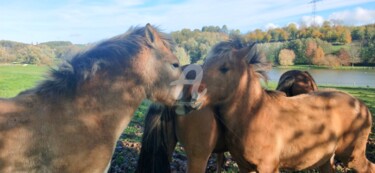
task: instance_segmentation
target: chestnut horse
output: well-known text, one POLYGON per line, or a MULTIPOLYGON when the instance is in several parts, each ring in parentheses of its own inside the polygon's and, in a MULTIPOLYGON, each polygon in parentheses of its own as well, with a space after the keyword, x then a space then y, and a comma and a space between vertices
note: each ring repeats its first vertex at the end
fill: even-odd
MULTIPOLYGON (((186 115, 182 116, 177 115, 174 108, 162 106, 154 103, 150 107, 146 115, 144 132, 142 140, 142 145, 138 165, 137 172, 143 172, 147 173, 158 172, 170 172, 169 168, 172 154, 178 140, 184 148, 187 155, 188 163, 188 172, 196 173, 200 172, 204 173, 209 156, 213 153, 217 153, 217 172, 221 172, 221 168, 224 160, 224 153, 227 149, 224 143, 223 132, 225 129, 217 118, 213 110, 209 108, 197 111, 193 111, 186 115)), ((277 89, 288 93, 289 96, 294 96, 300 94, 312 92, 317 90, 317 86, 313 78, 309 73, 296 70, 292 70, 284 73, 280 78, 277 89)), ((196 76, 188 74, 187 78, 192 80, 196 76)))
POLYGON ((173 94, 171 89, 176 89, 175 93, 180 93, 177 86, 170 86, 171 82, 178 79, 181 72, 178 60, 172 52, 170 39, 149 24, 144 27, 131 28, 127 33, 112 38, 102 42, 82 53, 75 55, 71 61, 62 65, 56 70, 51 70, 50 79, 43 81, 37 87, 23 92, 13 98, 8 99, 0 98, 0 172, 7 173, 21 172, 42 173, 52 172, 91 173, 100 173, 107 172, 116 142, 131 119, 135 110, 145 97, 171 106, 177 98, 178 94, 173 94))
MULTIPOLYGON (((192 93, 190 107, 199 110, 205 107, 210 107, 219 113, 225 127, 224 136, 225 142, 232 156, 238 164, 241 172, 259 172, 263 173, 279 172, 279 169, 290 170, 301 170, 313 168, 319 168, 321 172, 334 172, 333 158, 340 161, 357 172, 370 173, 375 173, 375 165, 365 157, 366 143, 371 130, 372 120, 371 113, 364 103, 348 94, 340 91, 320 91, 293 97, 288 97, 277 92, 263 90, 259 77, 264 76, 263 65, 260 56, 255 51, 255 46, 246 47, 240 50, 233 49, 232 42, 228 41, 217 44, 210 52, 203 66, 203 76, 200 90, 207 89, 205 94, 192 93), (246 59, 250 59, 249 63, 246 59)), ((190 99, 186 95, 184 99, 190 99)))

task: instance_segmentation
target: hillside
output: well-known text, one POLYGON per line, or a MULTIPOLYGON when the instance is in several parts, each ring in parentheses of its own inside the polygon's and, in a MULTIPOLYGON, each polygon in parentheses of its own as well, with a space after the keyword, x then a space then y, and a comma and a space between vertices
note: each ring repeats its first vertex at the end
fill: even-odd
MULTIPOLYGON (((221 41, 236 37, 240 37, 245 42, 256 42, 260 43, 260 49, 266 56, 269 61, 275 65, 292 65, 297 64, 308 65, 331 66, 351 66, 355 65, 366 66, 375 66, 375 24, 362 26, 343 26, 326 21, 322 26, 316 27, 307 27, 303 26, 298 29, 295 24, 289 24, 287 27, 271 29, 264 31, 259 29, 243 34, 238 30, 229 30, 225 25, 221 27, 217 26, 205 26, 200 29, 184 29, 170 33, 177 44, 175 53, 180 60, 181 64, 198 63, 202 63, 210 48, 215 44, 221 41)), ((28 44, 2 40, 0 43, 0 63, 45 64, 50 65, 64 59, 68 59, 75 54, 89 45, 77 45, 67 41, 53 41, 36 44, 28 44)))

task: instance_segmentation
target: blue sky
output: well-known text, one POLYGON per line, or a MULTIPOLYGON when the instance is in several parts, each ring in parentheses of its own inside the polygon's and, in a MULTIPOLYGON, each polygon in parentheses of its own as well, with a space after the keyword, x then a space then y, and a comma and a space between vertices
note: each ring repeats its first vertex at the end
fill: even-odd
MULTIPOLYGON (((272 27, 281 27, 293 22, 299 25, 303 23, 307 24, 311 23, 312 6, 309 0, 281 0, 277 1, 271 0, 159 0, 27 0, 0 0, 0 40, 11 40, 28 43, 32 43, 58 40, 71 41, 75 43, 89 43, 99 41, 124 32, 131 26, 140 26, 150 23, 158 26, 166 32, 178 30, 185 28, 200 29, 204 26, 209 25, 221 26, 225 24, 231 29, 240 29, 243 34, 256 28, 265 29, 272 27)), ((317 20, 318 24, 324 20, 337 20, 349 25, 357 25, 375 23, 375 0, 323 0, 317 4, 317 20)))

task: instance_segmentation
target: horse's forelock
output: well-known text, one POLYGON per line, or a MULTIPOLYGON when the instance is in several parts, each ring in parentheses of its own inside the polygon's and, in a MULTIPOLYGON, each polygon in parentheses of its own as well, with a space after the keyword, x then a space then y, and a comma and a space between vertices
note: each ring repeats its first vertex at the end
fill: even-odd
POLYGON ((259 51, 257 44, 254 43, 250 45, 251 47, 247 57, 247 62, 253 66, 255 72, 257 73, 259 77, 263 79, 264 79, 267 83, 268 79, 267 71, 269 71, 271 67, 271 64, 268 62, 264 53, 259 51))
POLYGON ((244 47, 240 39, 238 38, 237 38, 229 40, 220 42, 213 46, 211 50, 209 52, 204 63, 204 64, 208 64, 212 61, 217 61, 215 60, 226 58, 231 56, 233 50, 238 50, 244 47))
POLYGON ((256 43, 255 42, 243 43, 241 39, 239 38, 235 38, 230 40, 221 42, 215 45, 208 54, 208 55, 205 61, 205 64, 210 64, 212 60, 213 61, 214 61, 232 56, 232 51, 235 50, 248 49, 248 52, 245 58, 246 58, 247 62, 252 65, 252 66, 257 73, 259 77, 264 79, 267 83, 268 77, 267 72, 271 67, 270 63, 266 60, 264 53, 260 52, 256 43))

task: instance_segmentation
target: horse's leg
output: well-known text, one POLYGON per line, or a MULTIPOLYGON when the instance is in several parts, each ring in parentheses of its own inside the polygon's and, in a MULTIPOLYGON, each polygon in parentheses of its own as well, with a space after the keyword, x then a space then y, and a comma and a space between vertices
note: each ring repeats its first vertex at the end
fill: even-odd
POLYGON ((204 173, 209 157, 214 149, 217 142, 218 136, 218 129, 213 112, 210 108, 205 108, 198 111, 194 111, 185 116, 177 116, 176 121, 176 132, 177 138, 180 143, 184 148, 188 159, 188 172, 195 173, 204 173))
POLYGON ((244 168, 240 166, 239 167, 239 172, 242 173, 257 173, 258 171, 253 170, 249 170, 244 168))
POLYGON ((362 151, 354 151, 352 155, 351 160, 347 163, 348 167, 353 169, 356 171, 354 172, 363 173, 375 173, 375 164, 371 163, 366 157, 365 155, 365 151, 364 150, 362 151))
POLYGON ((195 152, 187 152, 188 164, 187 172, 190 173, 203 173, 205 172, 208 160, 211 153, 212 152, 199 152, 201 153, 195 152))
POLYGON ((359 123, 355 123, 355 121, 351 122, 352 127, 354 124, 358 126, 356 129, 351 129, 353 133, 348 133, 348 135, 344 136, 345 140, 350 142, 342 142, 342 145, 336 153, 338 160, 342 161, 348 168, 354 169, 355 172, 362 173, 375 173, 375 164, 372 163, 367 159, 365 154, 367 141, 369 135, 371 131, 371 125, 372 123, 371 114, 368 109, 366 114, 362 112, 363 113, 359 115, 364 117, 357 118, 359 123), (362 122, 360 121, 362 118, 362 122))
POLYGON ((261 162, 257 164, 257 172, 260 173, 279 173, 279 163, 278 159, 276 159, 271 157, 269 158, 263 158, 265 159, 261 162))
POLYGON ((319 168, 319 172, 322 173, 333 173, 335 172, 334 161, 334 155, 333 155, 330 160, 325 163, 321 166, 319 168))
POLYGON ((221 170, 224 163, 224 152, 220 152, 222 153, 217 153, 217 173, 221 173, 221 170))
POLYGON ((259 166, 258 171, 256 172, 261 173, 279 173, 279 170, 278 166, 270 165, 265 165, 263 166, 259 166))

